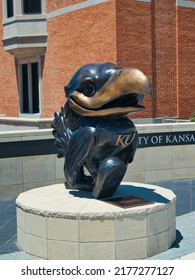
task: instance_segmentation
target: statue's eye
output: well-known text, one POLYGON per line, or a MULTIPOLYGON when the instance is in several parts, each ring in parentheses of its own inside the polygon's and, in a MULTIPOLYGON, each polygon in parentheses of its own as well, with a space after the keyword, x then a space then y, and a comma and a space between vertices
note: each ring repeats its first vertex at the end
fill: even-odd
POLYGON ((78 91, 84 94, 85 96, 90 97, 94 95, 96 91, 96 89, 95 85, 93 81, 86 81, 82 83, 78 89, 78 91))

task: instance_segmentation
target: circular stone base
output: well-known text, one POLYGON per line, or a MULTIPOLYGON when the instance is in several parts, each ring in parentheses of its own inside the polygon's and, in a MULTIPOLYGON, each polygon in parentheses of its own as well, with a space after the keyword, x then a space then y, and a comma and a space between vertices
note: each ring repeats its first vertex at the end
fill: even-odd
POLYGON ((69 260, 100 259, 98 260, 108 259, 112 260, 143 259, 152 256, 168 249, 174 243, 176 236, 175 211, 175 196, 172 191, 153 185, 134 183, 127 183, 123 182, 119 187, 113 197, 115 201, 97 200, 92 198, 90 192, 65 189, 63 184, 59 184, 35 189, 20 194, 16 201, 17 207, 17 222, 18 244, 25 252, 46 259, 65 259, 69 260), (147 201, 140 200, 136 198, 140 198, 147 200, 147 201))

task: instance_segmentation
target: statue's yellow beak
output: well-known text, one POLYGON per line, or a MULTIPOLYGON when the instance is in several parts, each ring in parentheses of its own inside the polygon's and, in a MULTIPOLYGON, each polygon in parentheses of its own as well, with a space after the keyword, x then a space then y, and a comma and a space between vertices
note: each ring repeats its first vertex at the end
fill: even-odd
POLYGON ((92 116, 96 117, 101 116, 116 116, 125 115, 134 112, 139 111, 145 109, 141 104, 144 96, 151 96, 151 89, 150 84, 147 78, 144 73, 137 69, 131 68, 124 68, 126 69, 121 69, 115 72, 110 78, 103 86, 100 90, 90 97, 86 96, 82 93, 75 91, 70 95, 69 100, 70 107, 77 113, 83 116, 92 116))

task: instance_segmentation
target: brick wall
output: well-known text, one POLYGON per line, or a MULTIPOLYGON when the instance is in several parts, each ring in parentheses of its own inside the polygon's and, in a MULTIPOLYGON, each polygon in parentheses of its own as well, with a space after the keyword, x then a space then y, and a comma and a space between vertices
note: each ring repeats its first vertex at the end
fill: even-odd
MULTIPOLYGON (((47 23, 48 35, 48 45, 44 62, 42 77, 42 97, 43 117, 52 117, 54 111, 58 111, 65 101, 64 91, 63 89, 75 71, 84 64, 94 62, 113 62, 122 67, 130 66, 138 68, 146 74, 151 82, 153 93, 152 99, 146 98, 144 104, 146 108, 145 112, 133 114, 131 118, 149 117, 176 117, 187 118, 195 110, 194 99, 194 86, 195 45, 194 41, 195 7, 176 6, 176 0, 152 0, 152 2, 131 0, 110 0, 102 3, 49 18, 47 23)), ((0 68, 0 113, 9 116, 18 116, 18 95, 15 63, 14 58, 3 50, 2 42, 0 42, 0 63, 4 66, 0 68)), ((82 0, 57 0, 53 1, 47 0, 47 9, 48 13, 73 5, 87 2, 82 0)), ((0 35, 2 39, 2 25, 0 25, 0 35)), ((0 4, 0 21, 2 16, 0 4)), ((195 2, 191 0, 189 4, 195 2)))
MULTIPOLYGON (((0 44, 0 114, 5 114, 8 116, 17 116, 19 111, 18 104, 18 92, 16 69, 14 58, 14 57, 3 50, 3 45, 2 41, 3 33, 3 28, 1 23, 0 25, 0 39, 1 37, 0 44)), ((0 0, 0 22, 2 22, 2 4, 0 0)))
POLYGON ((153 55, 152 59, 153 65, 153 99, 154 97, 153 115, 157 117, 165 116, 169 117, 178 115, 177 108, 178 101, 177 98, 177 73, 178 66, 177 53, 177 20, 176 5, 176 1, 168 0, 154 0, 152 3, 152 47, 153 55))
MULTIPOLYGON (((116 10, 117 14, 116 20, 117 30, 117 62, 119 66, 124 67, 128 67, 128 66, 137 68, 144 72, 147 76, 152 84, 152 55, 151 32, 151 8, 150 4, 131 0, 121 0, 116 2, 116 10)), ((143 113, 139 113, 133 114, 129 117, 135 118, 140 117, 152 117, 152 99, 146 98, 143 103, 146 109, 143 113)))
MULTIPOLYGON (((59 111, 60 107, 65 101, 64 91, 63 88, 77 69, 84 64, 96 62, 111 62, 116 63, 116 24, 115 19, 116 15, 115 2, 111 0, 107 2, 82 9, 49 19, 47 24, 49 37, 48 38, 48 46, 44 65, 43 76, 43 116, 51 116, 55 110, 59 111)), ((58 7, 61 8, 61 0, 58 7)))
POLYGON ((178 51, 179 67, 178 76, 179 80, 178 84, 179 104, 179 115, 187 119, 195 109, 195 8, 191 9, 191 8, 178 7, 178 51))
POLYGON ((54 0, 56 1, 51 0, 47 0, 47 11, 48 13, 54 11, 58 9, 60 9, 76 4, 86 1, 84 0, 54 0))

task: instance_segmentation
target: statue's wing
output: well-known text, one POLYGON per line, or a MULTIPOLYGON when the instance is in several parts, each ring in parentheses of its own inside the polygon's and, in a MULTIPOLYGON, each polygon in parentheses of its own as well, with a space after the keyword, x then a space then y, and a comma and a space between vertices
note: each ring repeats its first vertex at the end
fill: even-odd
POLYGON ((72 184, 76 178, 79 172, 82 165, 87 158, 91 151, 95 143, 96 135, 96 131, 94 128, 90 127, 81 127, 73 133, 66 150, 65 165, 64 170, 65 176, 68 182, 72 184))
POLYGON ((71 137, 72 133, 68 127, 67 129, 65 118, 65 111, 63 106, 59 114, 55 112, 54 115, 54 120, 52 124, 53 132, 54 138, 55 136, 55 141, 54 143, 57 149, 57 156, 59 157, 63 157, 66 155, 66 151, 68 144, 69 141, 71 137))

